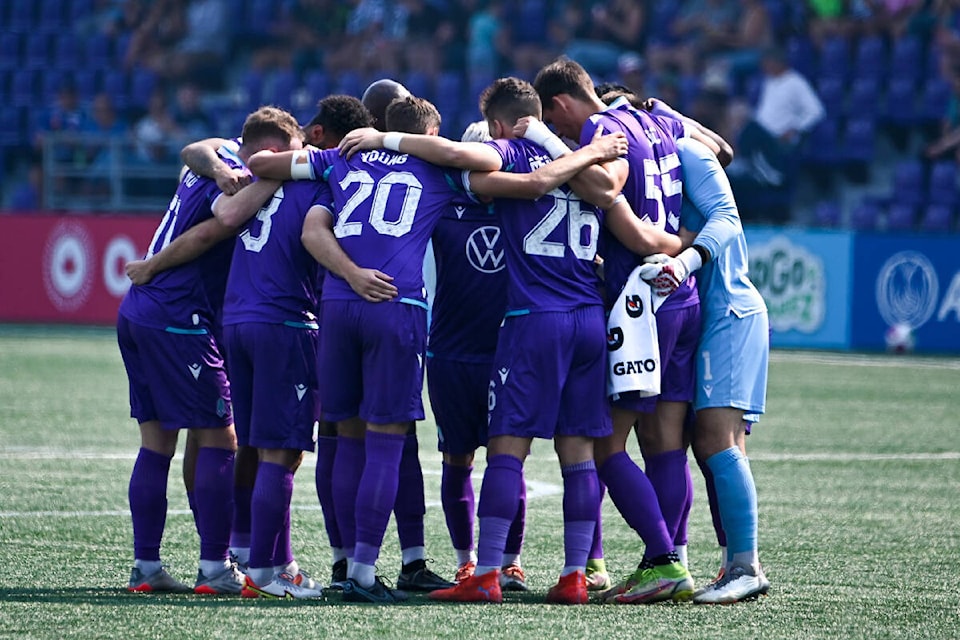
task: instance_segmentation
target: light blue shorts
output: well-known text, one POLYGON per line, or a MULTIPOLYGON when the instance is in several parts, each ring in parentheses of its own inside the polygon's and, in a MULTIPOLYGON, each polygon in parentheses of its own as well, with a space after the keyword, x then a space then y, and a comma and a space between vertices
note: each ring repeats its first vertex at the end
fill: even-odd
POLYGON ((697 387, 694 408, 698 410, 706 408, 725 407, 742 409, 748 414, 763 414, 765 406, 769 353, 769 332, 768 317, 766 313, 757 313, 742 318, 730 313, 720 318, 705 318, 702 336, 697 356, 697 387))

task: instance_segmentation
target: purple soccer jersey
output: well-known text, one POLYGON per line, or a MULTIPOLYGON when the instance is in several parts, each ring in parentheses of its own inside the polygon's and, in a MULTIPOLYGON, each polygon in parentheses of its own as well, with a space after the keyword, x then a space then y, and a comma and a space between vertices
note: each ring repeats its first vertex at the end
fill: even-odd
POLYGON ((312 205, 331 206, 329 189, 323 182, 299 182, 289 181, 280 186, 272 197, 244 227, 237 239, 224 302, 224 325, 252 322, 300 324, 308 328, 316 328, 317 316, 317 300, 316 296, 319 266, 300 241, 304 219, 312 205))
MULTIPOLYGON (((590 117, 581 131, 580 144, 589 143, 598 127, 602 126, 605 132, 621 131, 628 137, 629 147, 625 160, 631 167, 622 192, 638 217, 670 233, 676 234, 679 230, 682 199, 681 171, 676 146, 676 139, 686 136, 683 124, 675 120, 662 118, 634 108, 622 100, 604 111, 590 117)), ((608 302, 614 302, 630 274, 643 259, 625 247, 611 234, 605 231, 602 238, 601 254, 604 259, 604 270, 608 302)), ((695 278, 690 278, 663 303, 665 308, 677 308, 698 303, 695 278)))
MULTIPOLYGON (((536 200, 497 199, 494 206, 499 218, 504 240, 508 275, 507 298, 507 314, 514 314, 538 311, 564 311, 591 304, 600 304, 599 282, 594 265, 603 212, 582 200, 564 185, 536 200)), ((488 141, 503 158, 502 170, 517 173, 528 173, 551 161, 549 154, 540 146, 523 139, 488 141)))
MULTIPOLYGON (((120 314, 138 324, 152 328, 197 331, 210 331, 215 325, 222 301, 224 285, 229 269, 233 238, 220 243, 194 260, 160 273, 147 284, 131 286, 120 305, 120 314)), ((161 250, 186 230, 212 217, 212 204, 221 192, 214 181, 188 171, 182 179, 150 243, 147 254, 148 258, 161 250)))
MULTIPOLYGON (((359 152, 348 160, 336 148, 324 151, 310 150, 309 158, 315 177, 325 179, 330 186, 335 206, 334 233, 341 247, 359 267, 377 269, 393 277, 393 283, 400 292, 395 301, 427 306, 422 268, 427 244, 442 214, 457 197, 446 171, 413 156, 385 150, 359 152)), ((325 279, 322 299, 357 300, 361 299, 341 277, 330 274, 325 279)))
POLYGON ((479 204, 458 205, 449 208, 438 223, 432 237, 437 273, 436 288, 428 344, 429 356, 466 362, 490 362, 496 347, 498 330, 506 308, 506 288, 507 278, 504 246, 498 218, 490 210, 490 206, 479 204))

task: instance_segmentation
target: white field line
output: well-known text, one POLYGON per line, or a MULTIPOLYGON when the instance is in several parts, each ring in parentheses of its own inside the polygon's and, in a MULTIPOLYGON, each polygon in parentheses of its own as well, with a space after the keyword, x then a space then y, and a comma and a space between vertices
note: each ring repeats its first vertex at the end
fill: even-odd
MULTIPOLYGON (((826 453, 818 453, 750 454, 751 461, 764 462, 839 462, 920 461, 937 462, 941 461, 960 460, 960 452, 887 454, 875 453, 826 453)), ((0 459, 17 460, 135 460, 136 455, 131 453, 69 452, 41 449, 0 448, 0 459)), ((100 511, 52 511, 0 512, 0 518, 31 517, 129 517, 129 510, 104 510, 100 511)), ((527 500, 533 500, 562 493, 562 486, 556 484, 527 479, 527 500)), ((320 509, 319 505, 294 505, 290 509, 297 511, 315 511, 320 509)), ((438 469, 423 468, 424 475, 440 476, 442 472, 438 469)), ((168 510, 168 515, 189 515, 190 510, 168 510)), ((302 466, 315 467, 315 459, 308 456, 302 466)), ((427 501, 426 506, 432 508, 441 507, 440 501, 427 501)))
POLYGON ((885 368, 895 365, 910 368, 960 371, 960 358, 948 358, 924 357, 890 354, 879 354, 873 355, 812 352, 776 351, 771 351, 770 362, 800 363, 885 368))

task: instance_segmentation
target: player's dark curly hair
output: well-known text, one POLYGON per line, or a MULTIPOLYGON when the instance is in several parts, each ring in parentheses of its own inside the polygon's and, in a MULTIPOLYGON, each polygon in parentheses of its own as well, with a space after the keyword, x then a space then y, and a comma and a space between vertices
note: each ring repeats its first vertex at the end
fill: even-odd
POLYGON ((412 96, 408 96, 394 99, 387 107, 385 117, 386 131, 405 133, 423 134, 433 127, 439 128, 441 121, 441 115, 435 106, 427 100, 412 96))
POLYGON ((353 96, 341 94, 333 94, 325 97, 318 102, 316 115, 312 118, 305 128, 317 125, 323 126, 324 131, 340 139, 354 129, 373 126, 374 121, 373 117, 360 100, 353 96))
POLYGON ((513 77, 499 78, 484 89, 479 98, 479 109, 487 121, 496 120, 512 124, 521 117, 528 116, 534 116, 540 118, 542 114, 541 101, 532 85, 527 81, 513 77))
POLYGON ((643 99, 638 96, 634 91, 622 84, 611 82, 605 82, 595 86, 595 91, 600 100, 608 105, 620 97, 625 97, 636 109, 644 109, 643 99))

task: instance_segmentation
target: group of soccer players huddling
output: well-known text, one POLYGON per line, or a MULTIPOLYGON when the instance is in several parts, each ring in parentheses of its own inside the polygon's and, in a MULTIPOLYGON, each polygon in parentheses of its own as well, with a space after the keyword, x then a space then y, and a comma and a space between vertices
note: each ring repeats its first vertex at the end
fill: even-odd
POLYGON ((745 435, 764 409, 769 335, 765 304, 747 277, 746 243, 723 164, 731 160, 730 146, 710 131, 656 99, 643 100, 624 87, 596 87, 582 66, 563 57, 541 69, 534 82, 499 78, 479 96, 483 121, 470 125, 459 143, 439 136, 441 117, 436 108, 389 79, 375 82, 362 97, 327 95, 306 127, 284 110, 264 106, 247 116, 240 139, 197 141, 182 151, 187 166, 144 259, 126 265, 133 285, 119 307, 118 341, 130 384, 131 415, 140 423, 141 447, 129 483, 135 561, 128 587, 131 591, 236 594, 251 598, 315 598, 337 588, 346 602, 395 603, 417 590, 443 602, 502 602, 503 591, 528 589, 520 560, 527 511, 523 465, 534 437, 553 440, 563 479, 564 567, 546 602, 586 604, 592 591, 605 602, 624 604, 681 601, 728 603, 755 598, 770 589, 757 557, 757 492, 745 453, 745 435), (441 500, 458 566, 450 582, 427 567, 424 545, 424 487, 414 424, 423 419, 422 386, 425 375, 443 458, 441 500), (305 451, 317 450, 316 487, 332 552, 331 580, 325 587, 300 568, 291 548, 290 507, 294 478, 305 451), (200 564, 194 588, 171 577, 160 559, 169 470, 180 429, 188 429, 183 476, 200 541, 200 564), (717 578, 696 590, 687 567, 686 536, 693 486, 685 452, 690 443, 706 481, 722 560, 717 578), (599 509, 605 491, 644 545, 637 570, 615 583, 604 567, 599 509), (395 588, 375 573, 390 514, 395 515, 403 562, 395 588), (436 262, 436 288, 429 310, 422 270, 429 244, 436 262), (477 504, 472 481, 473 457, 482 445, 488 457, 477 504), (626 451, 633 431, 642 445, 643 471, 626 451))

